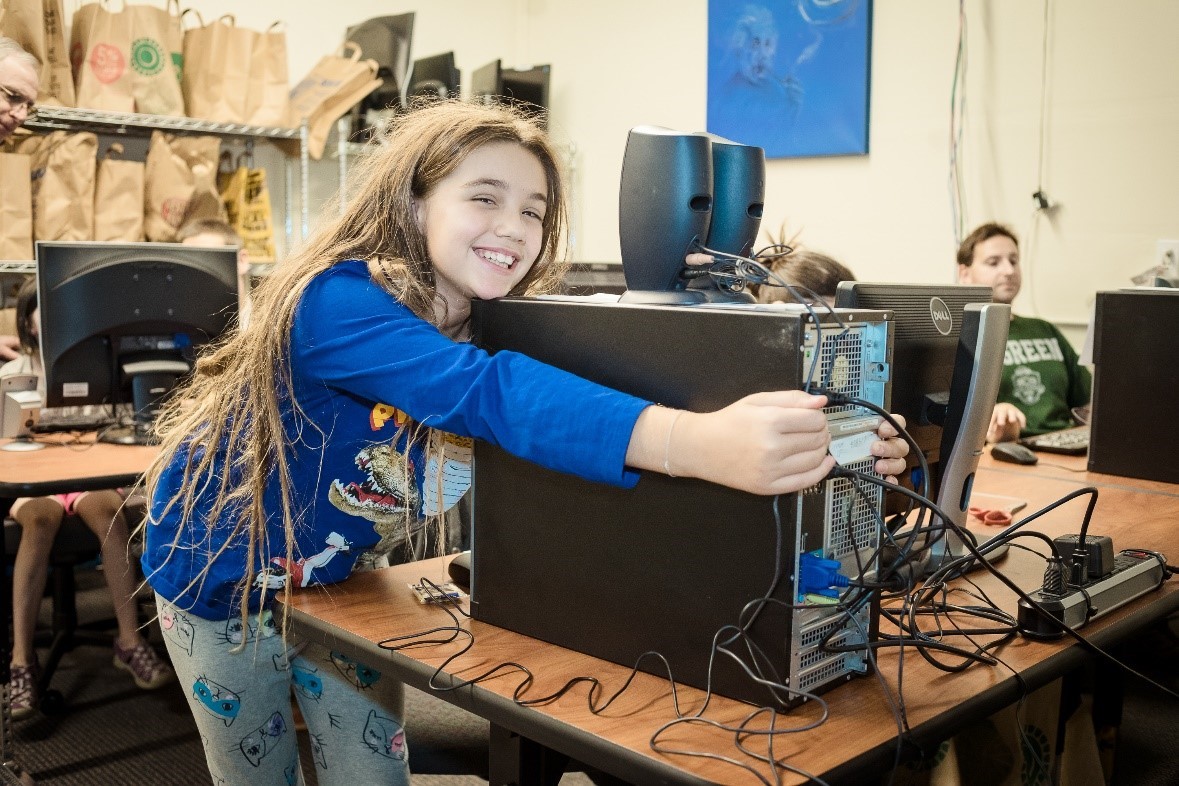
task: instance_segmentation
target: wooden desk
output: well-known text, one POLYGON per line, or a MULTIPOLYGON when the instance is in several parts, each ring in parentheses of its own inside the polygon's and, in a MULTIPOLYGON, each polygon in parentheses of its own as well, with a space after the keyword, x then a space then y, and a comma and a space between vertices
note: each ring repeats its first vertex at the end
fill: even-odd
MULTIPOLYGON (((523 677, 518 671, 439 696, 512 732, 632 782, 715 783, 754 784, 755 777, 723 762, 653 753, 648 744, 651 735, 674 716, 667 681, 641 673, 626 693, 601 716, 586 707, 587 686, 581 686, 548 706, 523 708, 511 696, 523 677)), ((297 633, 348 650, 414 687, 426 690, 437 667, 460 647, 458 643, 391 652, 377 646, 384 639, 450 624, 444 611, 417 604, 405 585, 421 576, 445 581, 445 560, 439 559, 354 576, 343 584, 298 592, 293 601, 290 615, 297 633)), ((1179 487, 1062 470, 1046 466, 1020 467, 983 458, 977 482, 978 490, 1027 499, 1029 513, 1092 481, 1101 491, 1089 532, 1112 535, 1115 549, 1138 547, 1179 555, 1179 487)), ((777 736, 774 754, 831 782, 860 782, 865 771, 887 771, 895 751, 896 723, 879 682, 870 676, 836 688, 823 696, 830 704, 830 718, 814 731, 777 736)), ((1021 687, 1007 669, 976 666, 956 675, 938 671, 910 650, 905 659, 905 705, 916 743, 930 744, 1018 699, 1021 687)), ((573 676, 597 676, 607 697, 623 684, 630 670, 482 623, 466 621, 477 643, 435 679, 438 684, 450 686, 510 660, 526 665, 537 678, 526 697, 549 695, 573 676)), ((1081 662, 1085 655, 1068 640, 1048 643, 1018 638, 997 652, 1035 690, 1081 662)), ((1122 639, 1179 607, 1179 582, 1168 582, 1162 589, 1086 626, 1083 634, 1100 646, 1122 639)), ((769 769, 740 754, 729 735, 681 726, 664 740, 676 747, 720 753, 753 764, 770 780, 769 769)), ((1040 587, 1043 560, 1014 548, 999 567, 1028 592, 1040 587)), ((1086 501, 1082 497, 1040 518, 1033 528, 1053 535, 1079 531, 1086 501)), ((736 724, 753 708, 724 698, 714 698, 706 716, 736 724)), ((991 575, 971 575, 1001 607, 1014 613, 1017 598, 991 575)), ((778 727, 801 725, 818 718, 818 707, 806 704, 778 721, 778 727)), ((880 671, 893 690, 898 666, 896 650, 885 649, 878 656, 880 671)), ((689 713, 701 704, 701 691, 681 687, 680 704, 689 713)), ((492 778, 496 782, 498 747, 492 744, 492 778)), ((786 771, 783 782, 796 783, 806 780, 786 771)))
MULTIPOLYGON (((51 444, 43 450, 27 452, 0 451, 0 521, 5 520, 14 501, 21 497, 36 497, 69 492, 99 490, 134 485, 157 453, 156 447, 118 445, 94 442, 91 435, 79 442, 70 435, 40 438, 51 444)), ((0 778, 6 782, 31 783, 14 760, 9 697, 5 686, 0 704, 0 778)), ((9 582, 0 580, 0 619, 3 625, 3 646, 0 650, 0 684, 7 685, 9 672, 12 601, 8 590, 9 582)), ((12 440, 0 440, 0 447, 12 440)))

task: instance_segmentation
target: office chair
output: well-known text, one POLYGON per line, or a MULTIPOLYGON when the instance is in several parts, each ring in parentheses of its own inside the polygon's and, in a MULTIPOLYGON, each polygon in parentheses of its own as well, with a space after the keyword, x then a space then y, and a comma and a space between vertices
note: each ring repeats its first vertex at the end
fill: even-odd
MULTIPOLYGON (((38 685, 40 697, 39 708, 44 714, 54 714, 64 709, 64 700, 60 691, 48 688, 62 656, 81 644, 101 645, 111 649, 115 638, 112 632, 79 626, 77 610, 75 568, 94 560, 100 554, 100 544, 97 537, 77 515, 67 515, 63 520, 50 553, 50 572, 47 586, 52 594, 52 622, 50 630, 38 630, 33 642, 38 648, 49 646, 49 653, 42 664, 38 685)), ((12 584, 11 570, 24 529, 9 518, 4 524, 5 562, 8 568, 5 579, 12 584)), ((100 624, 108 628, 108 621, 104 620, 100 624)))

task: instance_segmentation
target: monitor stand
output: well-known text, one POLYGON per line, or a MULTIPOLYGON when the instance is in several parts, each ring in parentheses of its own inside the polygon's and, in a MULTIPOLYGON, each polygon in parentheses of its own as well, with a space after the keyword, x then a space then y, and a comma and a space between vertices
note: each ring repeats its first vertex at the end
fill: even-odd
MULTIPOLYGON (((989 528, 985 531, 974 527, 964 527, 976 537, 978 542, 977 549, 984 552, 982 561, 976 559, 961 566, 949 578, 963 575, 983 568, 983 562, 993 565, 1004 558, 1011 547, 1006 543, 988 548, 990 537, 999 533, 993 528, 989 528)), ((947 531, 942 539, 931 548, 931 552, 925 566, 924 575, 929 576, 943 566, 969 554, 960 537, 954 531, 947 531)))
POLYGON ((33 441, 28 435, 23 435, 15 438, 10 442, 4 445, 0 450, 12 452, 27 452, 40 450, 46 447, 44 443, 33 441))

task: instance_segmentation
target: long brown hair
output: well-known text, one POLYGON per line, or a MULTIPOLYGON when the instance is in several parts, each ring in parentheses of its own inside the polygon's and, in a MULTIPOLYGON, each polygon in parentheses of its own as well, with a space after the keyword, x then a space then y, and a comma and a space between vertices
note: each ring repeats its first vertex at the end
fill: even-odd
MULTIPOLYGON (((446 318, 437 312, 434 272, 412 202, 425 197, 475 149, 492 142, 514 142, 535 155, 545 170, 548 188, 540 254, 527 275, 509 294, 531 294, 556 290, 564 272, 566 210, 558 157, 545 132, 520 112, 509 107, 446 101, 419 107, 395 120, 378 146, 359 163, 360 179, 349 187, 354 195, 339 215, 317 230, 302 248, 280 263, 254 292, 250 325, 202 356, 190 381, 178 391, 156 424, 163 448, 146 475, 150 495, 167 467, 176 463, 183 479, 155 519, 179 509, 180 524, 172 542, 175 549, 185 526, 193 523, 198 500, 207 500, 205 542, 210 546, 209 563, 244 534, 248 558, 239 586, 243 619, 247 614, 250 574, 273 554, 262 504, 265 489, 272 479, 280 485, 281 515, 285 536, 281 553, 294 560, 296 525, 289 465, 293 445, 281 413, 288 408, 300 428, 319 429, 304 414, 295 398, 290 365, 290 335, 296 308, 306 287, 317 275, 346 259, 365 260, 373 280, 423 319, 437 325, 446 318), (220 546, 213 548, 214 528, 223 533, 220 546)), ((187 591, 204 580, 203 572, 193 577, 187 591)), ((291 589, 289 580, 282 593, 285 602, 291 589)), ((406 527, 416 512, 407 510, 406 527)))

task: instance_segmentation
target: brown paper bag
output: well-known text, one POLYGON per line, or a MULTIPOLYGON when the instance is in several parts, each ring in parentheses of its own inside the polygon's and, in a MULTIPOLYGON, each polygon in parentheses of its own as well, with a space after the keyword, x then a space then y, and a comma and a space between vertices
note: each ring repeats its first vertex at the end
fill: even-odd
POLYGON ((186 221, 201 218, 217 218, 225 221, 225 212, 215 183, 220 150, 220 141, 216 136, 180 137, 154 130, 145 163, 144 227, 147 240, 159 242, 175 242, 176 230, 186 221))
POLYGON ((275 22, 265 32, 254 34, 253 39, 245 122, 257 126, 284 126, 287 121, 290 85, 289 81, 285 30, 281 29, 282 22, 275 22))
POLYGON ((123 146, 117 142, 109 146, 104 157, 97 164, 95 195, 95 219, 94 241, 135 242, 144 241, 144 164, 136 161, 122 160, 123 146))
POLYGON ((182 84, 185 105, 189 116, 220 122, 246 123, 254 32, 244 28, 237 28, 233 15, 225 15, 212 23, 189 29, 184 32, 184 64, 182 84))
POLYGON ((185 110, 180 80, 183 60, 181 23, 178 0, 168 0, 163 8, 150 5, 129 5, 125 11, 132 16, 133 39, 130 54, 130 63, 133 73, 132 81, 136 110, 141 113, 174 116, 184 116, 185 110))
POLYGON ((71 33, 71 57, 74 67, 77 107, 119 112, 135 112, 134 71, 129 66, 132 49, 134 16, 124 8, 119 11, 109 10, 107 0, 83 5, 74 13, 71 33))
POLYGON ((31 184, 35 240, 92 240, 93 234, 97 136, 90 132, 74 133, 55 131, 43 136, 34 136, 18 143, 18 151, 31 157, 31 184))
POLYGON ((65 23, 62 0, 5 0, 0 11, 0 34, 12 38, 41 62, 40 87, 37 103, 45 105, 75 106, 74 85, 69 56, 65 40, 65 23))
POLYGON ((361 50, 354 42, 345 42, 335 54, 322 57, 316 65, 290 92, 289 126, 297 126, 306 119, 312 132, 309 141, 309 152, 315 160, 322 156, 324 143, 332 124, 359 100, 383 83, 374 77, 379 67, 375 60, 360 60, 361 50))
POLYGON ((309 126, 308 143, 309 153, 312 158, 317 160, 321 158, 329 134, 334 123, 365 97, 383 84, 383 80, 378 78, 360 84, 351 90, 338 94, 319 107, 308 120, 309 126))
POLYGON ((0 153, 0 183, 4 184, 0 192, 0 261, 33 260, 33 226, 31 185, 30 181, 31 161, 28 155, 0 153))

